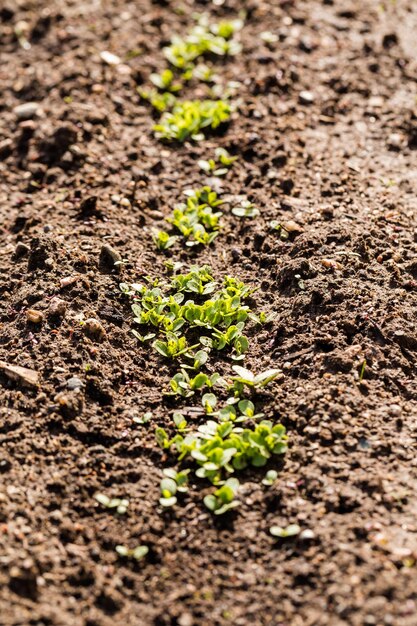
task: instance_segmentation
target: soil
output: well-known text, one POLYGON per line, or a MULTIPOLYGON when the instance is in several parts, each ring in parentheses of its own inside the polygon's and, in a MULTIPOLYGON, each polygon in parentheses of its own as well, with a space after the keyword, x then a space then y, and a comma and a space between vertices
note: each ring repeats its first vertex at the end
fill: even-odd
MULTIPOLYGON (((417 104, 416 3, 411 0, 279 0, 237 2, 122 0, 5 0, 1 7, 0 230, 0 360, 37 371, 40 383, 0 369, 0 544, 0 621, 3 626, 85 626, 132 625, 414 626, 417 622, 417 431, 416 427, 417 275, 417 104), (256 286, 255 306, 277 316, 261 330, 252 327, 246 365, 255 371, 278 366, 285 374, 258 398, 268 418, 284 423, 290 434, 290 448, 273 487, 262 486, 263 470, 243 473, 240 508, 218 520, 201 503, 207 485, 195 480, 179 505, 164 512, 158 503, 162 469, 176 462, 154 442, 155 425, 171 428, 173 403, 161 394, 176 368, 133 337, 130 303, 119 291, 118 282, 138 282, 146 275, 167 276, 166 257, 186 263, 209 263, 219 277, 226 271, 256 286), (240 55, 214 63, 222 81, 240 81, 233 118, 227 127, 199 144, 163 145, 152 136, 152 112, 137 96, 136 85, 149 85, 149 73, 165 68, 162 48, 174 33, 184 34, 193 23, 193 12, 208 12, 211 19, 235 17, 242 6, 247 10, 240 55), (160 226, 185 189, 208 183, 196 160, 210 157, 219 145, 239 157, 224 180, 211 182, 228 199, 221 233, 211 247, 200 251, 174 248, 165 256, 152 245, 151 228, 160 226), (103 508, 93 498, 97 491, 130 499, 129 511, 122 517, 103 508), (238 219, 228 208, 242 194, 261 208, 259 219, 238 219), (150 546, 149 555, 139 563, 117 557, 115 544, 150 546), (298 523, 310 538, 273 539, 269 526, 298 523), (106 265, 106 243, 127 261, 115 272, 106 265), (37 101, 40 110, 19 120, 14 107, 37 101), (268 226, 272 219, 287 225, 291 237, 285 240, 268 226), (99 54, 106 49, 123 60, 120 66, 104 65, 99 54), (86 333, 81 322, 93 317, 102 325, 86 333), (142 426, 132 420, 151 410, 152 420, 142 426), (28 309, 43 314, 40 322, 28 322, 28 309), (264 44, 259 35, 268 30, 278 41, 264 44)), ((198 98, 206 89, 194 82, 185 95, 198 98)), ((220 357, 219 368, 230 372, 230 358, 220 357)))

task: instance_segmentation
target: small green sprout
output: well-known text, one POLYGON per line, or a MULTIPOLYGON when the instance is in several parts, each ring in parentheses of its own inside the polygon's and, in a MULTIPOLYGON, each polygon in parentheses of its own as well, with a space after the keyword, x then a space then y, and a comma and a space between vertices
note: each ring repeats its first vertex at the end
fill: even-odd
POLYGON ((183 431, 187 429, 187 422, 184 416, 180 413, 176 411, 173 415, 173 420, 176 427, 179 432, 183 431))
POLYGON ((153 234, 152 238, 156 246, 160 250, 166 250, 173 246, 178 238, 177 236, 171 236, 166 232, 162 230, 153 229, 153 234))
POLYGON ((219 222, 222 212, 214 210, 224 202, 218 198, 216 191, 212 191, 210 187, 206 186, 199 189, 193 190, 187 190, 183 193, 187 196, 187 202, 179 204, 175 207, 171 216, 166 220, 177 230, 182 234, 186 241, 188 247, 201 244, 206 245, 210 244, 214 240, 218 233, 220 227, 219 222))
POLYGON ((109 509, 115 509, 118 514, 122 515, 126 513, 129 505, 129 499, 111 498, 106 495, 102 493, 95 493, 94 497, 101 505, 109 509))
POLYGON ((144 545, 140 545, 135 548, 131 549, 125 546, 121 545, 117 545, 115 549, 118 555, 122 557, 129 558, 139 561, 143 559, 147 555, 149 551, 148 547, 144 545))
POLYGON ((238 54, 241 49, 240 44, 232 38, 236 32, 242 28, 243 22, 239 20, 224 21, 217 24, 210 25, 204 20, 200 20, 199 24, 193 28, 185 38, 181 38, 177 36, 172 37, 171 45, 163 49, 164 53, 169 62, 175 67, 179 69, 188 71, 194 67, 194 63, 199 57, 209 54, 221 56, 238 54))
POLYGON ((198 164, 200 168, 207 173, 211 173, 215 176, 222 176, 227 173, 229 168, 238 157, 233 157, 223 148, 217 148, 215 152, 215 159, 203 160, 199 160, 198 164), (223 167, 219 167, 219 164, 223 165, 223 167))
POLYGON ((276 482, 278 475, 277 471, 275 470, 269 470, 262 481, 262 484, 266 486, 271 486, 276 482))
POLYGON ((137 91, 141 99, 147 101, 155 109, 160 113, 163 113, 173 108, 176 102, 176 97, 172 93, 168 92, 160 93, 155 89, 145 90, 138 87, 137 91))
POLYGON ((186 493, 188 490, 188 475, 190 470, 185 470, 178 472, 174 469, 167 468, 163 470, 164 477, 160 482, 161 497, 159 501, 162 506, 167 508, 173 506, 177 503, 177 492, 182 493, 186 493))
POLYGON ((247 218, 252 218, 257 217, 260 213, 259 209, 254 206, 254 204, 247 200, 243 200, 240 204, 240 206, 232 208, 232 214, 238 217, 244 218, 249 217, 247 218))
POLYGON ((197 141, 204 138, 203 130, 208 129, 215 129, 229 120, 231 113, 231 107, 228 103, 221 100, 190 100, 175 104, 171 112, 165 112, 162 117, 159 123, 154 126, 155 135, 158 139, 175 140, 182 142, 189 138, 197 141))
POLYGON ((208 509, 216 515, 221 515, 238 506, 241 503, 235 499, 237 493, 239 488, 239 481, 235 478, 229 478, 225 483, 212 494, 205 496, 204 503, 208 509))
POLYGON ((217 404, 217 397, 212 393, 207 393, 202 395, 202 405, 206 413, 209 414, 213 413, 214 410, 217 404))
POLYGON ((162 91, 177 92, 181 90, 182 86, 180 83, 175 83, 175 74, 169 69, 167 69, 163 71, 162 70, 161 74, 154 73, 150 75, 150 80, 156 87, 162 91))
POLYGON ((185 458, 194 459, 199 466, 195 474, 200 478, 207 478, 214 484, 219 484, 224 474, 230 474, 237 470, 241 470, 250 465, 257 467, 265 466, 272 455, 280 455, 285 453, 287 449, 287 438, 284 426, 264 420, 252 428, 241 428, 234 425, 233 410, 229 410, 228 415, 224 415, 224 421, 219 422, 211 420, 199 426, 196 431, 189 432, 183 437, 179 432, 171 441, 164 429, 158 428, 155 433, 159 445, 165 449, 172 449, 177 453, 179 461, 185 458))
POLYGON ((272 536, 278 538, 283 539, 293 537, 299 534, 301 530, 300 526, 297 524, 291 524, 286 527, 282 527, 275 525, 270 527, 270 532, 272 536))
POLYGON ((183 336, 178 337, 178 336, 171 332, 168 332, 166 336, 167 341, 155 340, 152 346, 162 355, 169 358, 175 358, 181 355, 191 355, 190 351, 198 346, 198 344, 192 346, 188 346, 186 338, 183 336))
POLYGON ((170 382, 171 392, 167 395, 178 395, 184 397, 191 397, 194 393, 206 387, 211 388, 217 384, 221 384, 223 381, 218 373, 214 373, 210 375, 201 372, 192 378, 191 378, 186 370, 182 369, 181 371, 174 375, 170 382))
POLYGON ((245 386, 254 389, 262 389, 282 373, 280 369, 269 369, 257 375, 247 369, 237 365, 232 367, 237 376, 232 377, 233 384, 232 387, 239 395, 243 392, 245 386))
POLYGON ((138 417, 136 416, 132 418, 132 421, 138 424, 143 425, 148 423, 152 418, 153 417, 152 412, 146 412, 142 417, 138 417))

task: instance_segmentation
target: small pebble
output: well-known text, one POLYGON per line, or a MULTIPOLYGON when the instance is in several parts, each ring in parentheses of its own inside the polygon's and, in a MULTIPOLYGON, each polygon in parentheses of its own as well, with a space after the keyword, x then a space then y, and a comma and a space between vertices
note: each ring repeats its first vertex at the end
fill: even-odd
POLYGON ((48 309, 48 316, 54 318, 63 319, 65 316, 67 305, 66 301, 57 297, 51 299, 48 309))
POLYGON ((105 270, 109 271, 115 271, 119 273, 121 270, 121 265, 116 265, 116 263, 120 263, 122 260, 122 258, 118 251, 108 244, 104 244, 100 250, 99 263, 100 267, 105 270))
POLYGON ((302 104, 310 105, 311 104, 315 101, 315 96, 312 92, 308 91, 301 91, 299 95, 299 102, 302 104))
POLYGON ((97 319, 93 318, 88 318, 84 323, 82 327, 84 334, 89 338, 94 341, 100 342, 104 340, 106 336, 106 331, 102 325, 97 319))
POLYGON ((100 56, 101 60, 105 63, 112 66, 115 66, 121 63, 121 58, 116 55, 108 51, 101 51, 100 56))
POLYGON ((66 381, 66 385, 69 390, 73 390, 82 389, 84 385, 83 381, 79 378, 75 376, 70 378, 66 381))
POLYGON ((26 312, 26 317, 28 322, 35 324, 38 324, 42 322, 44 318, 44 316, 42 312, 34 310, 35 309, 28 309, 26 312))
POLYGON ((20 120, 27 120, 31 119, 36 116, 40 112, 40 108, 38 103, 34 102, 27 102, 16 106, 13 110, 16 116, 20 120))
POLYGON ((19 242, 16 246, 14 253, 15 258, 17 259, 21 258, 30 252, 30 247, 25 244, 21 242, 19 242))

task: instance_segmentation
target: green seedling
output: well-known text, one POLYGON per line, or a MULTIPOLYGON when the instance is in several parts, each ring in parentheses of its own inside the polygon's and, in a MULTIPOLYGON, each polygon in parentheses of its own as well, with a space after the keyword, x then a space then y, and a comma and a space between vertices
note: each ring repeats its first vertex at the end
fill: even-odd
POLYGON ((140 545, 135 548, 131 549, 125 546, 121 545, 117 545, 115 549, 118 555, 122 557, 129 558, 139 561, 143 559, 147 555, 149 551, 148 547, 144 545, 140 545))
POLYGON ((187 292, 204 296, 212 293, 215 291, 217 284, 215 281, 209 266, 205 265, 200 268, 196 266, 192 266, 187 274, 183 274, 175 276, 172 282, 172 288, 180 292, 187 292))
POLYGON ((226 102, 222 100, 189 100, 175 104, 171 112, 165 112, 162 117, 159 123, 153 126, 156 138, 170 141, 175 140, 182 142, 189 138, 198 141, 204 139, 204 135, 203 131, 207 129, 215 129, 229 120, 231 113, 231 106, 226 102))
POLYGON ((106 495, 102 493, 97 493, 94 497, 101 505, 109 509, 115 509, 118 514, 122 515, 126 513, 129 505, 129 499, 111 498, 106 495))
POLYGON ((237 365, 236 365, 231 368, 236 372, 237 376, 232 377, 233 385, 230 387, 233 388, 238 395, 241 395, 246 387, 257 390, 263 388, 279 376, 282 372, 278 369, 269 369, 257 375, 247 369, 237 365))
POLYGON ((172 93, 168 92, 160 93, 155 89, 145 90, 137 87, 137 91, 141 99, 147 101, 154 109, 160 113, 163 113, 173 108, 176 103, 177 99, 172 93))
POLYGON ((278 538, 283 539, 293 537, 299 534, 301 530, 300 526, 297 524, 291 524, 286 527, 282 527, 275 525, 270 528, 270 532, 272 536, 278 538))
POLYGON ((188 475, 191 470, 185 470, 178 472, 174 469, 167 468, 163 470, 164 477, 161 481, 160 486, 161 493, 160 504, 164 507, 169 507, 174 506, 177 502, 177 493, 186 493, 188 490, 188 475))
POLYGON ((173 420, 176 427, 179 432, 182 432, 186 430, 188 425, 186 420, 184 416, 180 413, 176 411, 173 415, 173 420))
POLYGON ((168 92, 175 93, 181 90, 182 86, 181 84, 175 81, 175 75, 170 69, 167 69, 161 72, 161 74, 153 73, 149 76, 151 81, 156 87, 162 91, 168 92))
POLYGON ((139 332, 134 329, 133 331, 132 329, 132 334, 140 341, 143 343, 144 343, 147 341, 149 341, 155 337, 157 335, 154 333, 149 333, 145 335, 141 335, 139 332))
POLYGON ((205 245, 211 244, 218 233, 219 227, 219 220, 222 214, 220 211, 214 211, 215 208, 221 205, 223 201, 218 198, 216 193, 206 186, 200 189, 184 191, 187 198, 186 203, 178 204, 174 209, 171 216, 167 220, 172 226, 182 234, 186 241, 186 246, 205 245))
POLYGON ((235 499, 237 493, 239 488, 239 481, 235 478, 229 478, 225 483, 212 494, 205 496, 204 503, 208 509, 216 515, 221 515, 238 506, 241 503, 235 499))
MULTIPOLYGON (((153 342, 153 347, 162 355, 171 358, 176 358, 182 355, 193 360, 193 366, 184 364, 183 369, 199 369, 207 360, 207 354, 213 349, 218 350, 233 348, 232 358, 241 359, 248 348, 248 341, 244 334, 245 325, 249 318, 258 324, 259 320, 242 301, 254 291, 235 277, 226 276, 220 285, 215 281, 209 267, 205 266, 201 267, 193 266, 188 273, 174 276, 171 283, 161 288, 156 280, 149 286, 138 284, 120 284, 122 292, 134 298, 132 306, 135 323, 154 327, 165 336, 153 342), (200 344, 189 346, 185 334, 192 329, 199 329, 201 333, 199 340, 200 344), (196 299, 186 300, 185 294, 192 294, 196 299), (199 347, 197 353, 193 354, 193 350, 199 347)), ((135 336, 142 341, 152 338, 153 333, 141 334, 134 330, 135 336)), ((211 197, 209 201, 218 202, 211 197)), ((255 384, 262 382, 257 379, 255 384)))
POLYGON ((182 70, 188 71, 194 67, 194 63, 198 58, 208 54, 220 56, 230 55, 231 56, 238 54, 241 49, 240 44, 232 38, 238 30, 242 29, 243 23, 241 20, 232 20, 210 25, 206 22, 202 21, 190 31, 188 35, 184 38, 174 36, 171 41, 171 45, 164 49, 164 53, 169 62, 175 67, 182 70))
POLYGON ((184 336, 178 337, 172 332, 168 332, 166 336, 167 341, 155 340, 152 345, 160 354, 168 358, 175 358, 182 355, 187 355, 192 356, 191 350, 199 346, 197 344, 193 346, 188 346, 186 338, 184 336))
POLYGON ((241 428, 235 426, 232 419, 219 422, 210 420, 198 427, 196 431, 187 433, 185 437, 178 433, 171 441, 163 429, 158 428, 155 433, 159 444, 162 448, 175 450, 179 460, 188 459, 194 459, 199 467, 196 472, 197 477, 206 478, 214 484, 219 484, 223 476, 245 468, 249 465, 256 467, 263 467, 272 456, 284 454, 287 448, 287 438, 284 427, 280 424, 275 425, 269 421, 265 420, 251 428, 241 428))
POLYGON ((221 384, 222 380, 217 372, 210 375, 200 372, 196 376, 190 377, 187 371, 182 369, 181 371, 174 375, 170 382, 171 392, 167 395, 178 395, 184 397, 191 397, 196 392, 206 387, 211 388, 218 383, 221 384))
POLYGON ((245 200, 241 202, 240 206, 232 208, 232 214, 238 217, 243 218, 252 218, 257 217, 260 213, 259 209, 254 206, 254 204, 249 201, 245 200))
POLYGON ((134 422, 141 425, 145 425, 145 424, 149 423, 153 416, 151 412, 147 412, 141 417, 133 417, 132 420, 134 422))
POLYGON ((156 246, 160 250, 166 250, 173 246, 178 238, 175 236, 171 236, 166 232, 162 230, 153 229, 152 234, 153 232, 152 238, 156 246))
POLYGON ((262 484, 266 486, 271 486, 276 482, 278 475, 277 471, 275 470, 269 470, 262 481, 262 484))
POLYGON ((199 160, 198 164, 200 168, 207 173, 213 174, 215 176, 222 176, 227 173, 229 168, 238 157, 232 157, 225 149, 221 148, 217 148, 215 152, 215 159, 203 160, 199 160), (219 167, 219 164, 223 165, 223 167, 219 167))
POLYGON ((213 413, 215 408, 217 404, 217 397, 212 393, 207 393, 202 395, 202 405, 206 413, 209 414, 213 413))

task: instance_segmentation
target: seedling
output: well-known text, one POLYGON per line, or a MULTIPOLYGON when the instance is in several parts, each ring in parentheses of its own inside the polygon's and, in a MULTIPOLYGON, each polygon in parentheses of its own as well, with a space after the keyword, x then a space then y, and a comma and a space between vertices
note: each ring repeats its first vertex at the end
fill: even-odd
POLYGON ((163 469, 164 478, 160 482, 161 498, 158 500, 163 507, 169 507, 174 506, 177 502, 177 498, 176 496, 177 492, 182 493, 186 493, 188 490, 188 475, 191 470, 185 470, 178 472, 174 469, 163 469))
POLYGON ((134 559, 138 561, 142 560, 149 552, 149 548, 144 545, 140 545, 135 548, 131 549, 125 546, 121 545, 117 545, 115 549, 118 555, 122 557, 130 558, 134 559))
POLYGON ((173 246, 178 238, 178 237, 174 236, 170 236, 166 231, 153 229, 153 234, 152 238, 156 246, 159 250, 166 250, 173 246))
POLYGON ((183 397, 190 397, 194 395, 195 391, 199 391, 205 387, 212 388, 215 384, 223 381, 218 373, 214 373, 210 375, 200 372, 195 377, 191 378, 186 370, 182 369, 181 371, 174 375, 170 382, 171 393, 168 395, 179 395, 183 397))
POLYGON ((203 160, 199 160, 198 164, 201 169, 207 173, 213 174, 215 176, 222 176, 227 173, 229 168, 238 157, 232 157, 225 149, 221 148, 217 148, 215 152, 215 159, 203 160), (219 164, 223 165, 223 167, 219 167, 219 164))
POLYGON ((129 500, 127 499, 111 498, 106 495, 102 493, 97 493, 94 497, 101 505, 109 509, 115 509, 118 514, 122 515, 126 513, 129 505, 129 500))
POLYGON ((155 89, 145 90, 138 87, 137 91, 140 97, 144 100, 150 103, 152 107, 156 109, 160 113, 164 113, 164 112, 173 108, 176 102, 176 97, 172 93, 168 92, 160 93, 155 89))
POLYGON ((262 481, 262 484, 266 486, 271 486, 276 482, 278 475, 277 471, 275 470, 269 470, 262 481))
POLYGON ((235 478, 229 478, 224 485, 219 488, 212 494, 205 496, 204 503, 208 509, 216 515, 221 515, 238 506, 239 506, 240 502, 234 499, 239 489, 239 481, 235 478))
POLYGON ((288 538, 295 536, 299 534, 301 530, 300 526, 297 524, 291 524, 286 527, 282 527, 275 525, 270 527, 270 531, 271 535, 277 538, 283 539, 288 538))
POLYGON ((237 470, 241 470, 250 465, 257 467, 263 467, 272 455, 284 454, 287 448, 285 429, 281 424, 274 425, 271 421, 264 420, 252 428, 241 428, 235 426, 233 420, 218 421, 210 420, 198 427, 196 431, 188 433, 185 437, 178 433, 171 441, 163 429, 158 428, 155 433, 158 443, 165 449, 171 448, 177 453, 179 461, 185 458, 194 459, 200 467, 196 470, 196 475, 201 478, 207 478, 214 484, 219 484, 224 474, 230 474, 237 470))
POLYGON ((236 365, 231 368, 236 372, 237 376, 232 377, 233 385, 231 386, 239 396, 243 393, 245 387, 252 389, 262 389, 276 378, 282 373, 280 369, 269 369, 257 375, 247 369, 237 365, 236 365))
POLYGON ((146 412, 142 417, 138 417, 136 416, 132 418, 132 421, 138 424, 143 425, 147 424, 152 418, 153 416, 151 412, 146 412))
POLYGON ((259 209, 254 206, 254 204, 247 200, 243 200, 240 205, 240 206, 232 208, 232 214, 238 217, 243 218, 252 218, 256 217, 260 214, 259 209))
POLYGON ((173 415, 173 420, 176 427, 179 432, 185 431, 187 428, 187 422, 185 418, 181 413, 177 412, 176 411, 173 415))
POLYGON ((164 53, 169 62, 175 67, 182 70, 193 68, 194 61, 205 54, 212 54, 220 56, 231 55, 235 55, 239 53, 241 49, 240 44, 232 39, 233 35, 242 28, 243 24, 241 20, 226 21, 210 25, 202 20, 200 20, 200 24, 193 28, 184 39, 174 35, 171 41, 171 45, 164 49, 164 53))
POLYGON ((181 83, 175 82, 175 75, 170 69, 166 69, 159 74, 154 73, 150 75, 150 80, 156 87, 162 91, 175 92, 173 93, 180 91, 182 87, 181 83))
POLYGON ((206 413, 209 414, 213 413, 214 410, 217 404, 217 397, 212 393, 207 393, 202 396, 202 405, 206 413))
POLYGON ((216 129, 223 123, 229 120, 231 113, 231 106, 226 102, 222 100, 190 100, 175 104, 171 112, 165 112, 162 117, 159 124, 154 125, 155 136, 160 139, 171 140, 176 140, 182 142, 189 138, 198 141, 203 139, 204 135, 202 131, 206 129, 216 129))
POLYGON ((175 358, 181 355, 187 355, 191 356, 191 350, 199 346, 196 344, 193 346, 188 346, 186 338, 184 336, 178 337, 172 332, 168 332, 166 336, 167 341, 155 340, 152 345, 160 354, 168 358, 175 358))
MULTIPOLYGON (((121 291, 135 299, 132 308, 135 323, 154 327, 164 334, 163 338, 155 340, 152 345, 162 355, 169 358, 176 358, 182 355, 193 360, 193 366, 184 364, 183 369, 199 369, 207 360, 208 353, 212 350, 220 350, 233 347, 234 351, 233 358, 242 359, 249 345, 244 333, 245 325, 249 317, 254 321, 259 322, 242 300, 253 292, 251 288, 235 278, 228 276, 224 278, 222 285, 216 283, 209 267, 205 266, 201 267, 193 266, 188 273, 175 276, 170 284, 161 288, 156 280, 150 287, 138 284, 121 284, 121 291), (199 339, 200 344, 189 346, 185 335, 188 329, 200 329, 202 333, 199 339), (197 304, 193 299, 185 300, 185 293, 193 294, 201 304, 197 304), (196 348, 200 348, 194 355, 193 351, 196 348)), ((142 341, 152 338, 153 333, 141 334, 134 330, 135 336, 142 341)), ((204 196, 211 202, 219 202, 206 191, 204 196)), ((261 380, 256 379, 256 385, 260 384, 261 380)), ((186 375, 184 381, 189 382, 186 375)))

